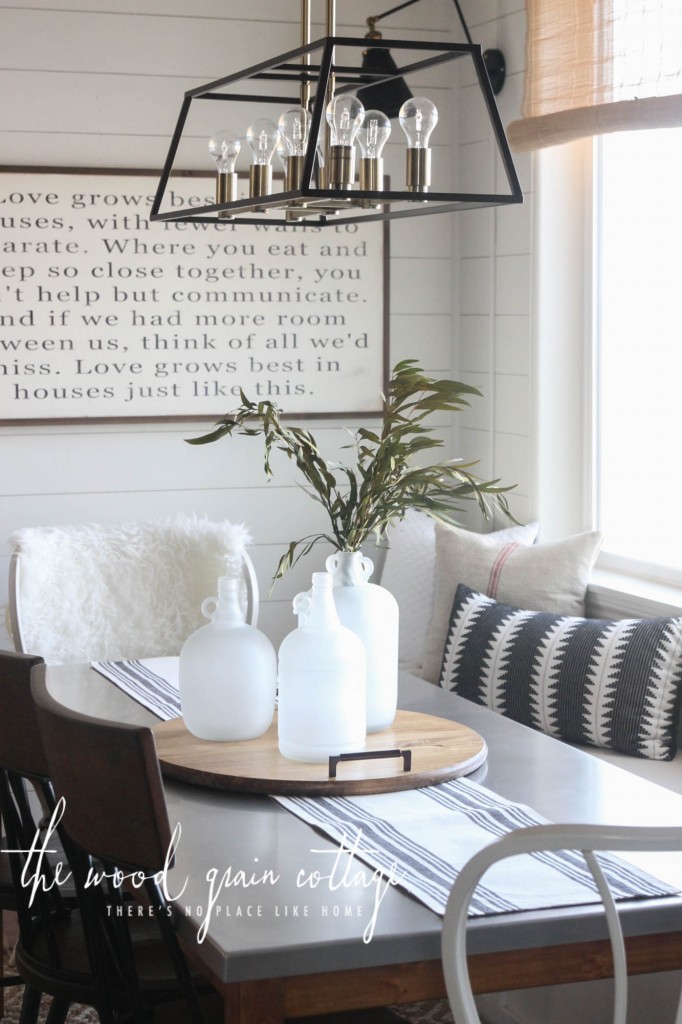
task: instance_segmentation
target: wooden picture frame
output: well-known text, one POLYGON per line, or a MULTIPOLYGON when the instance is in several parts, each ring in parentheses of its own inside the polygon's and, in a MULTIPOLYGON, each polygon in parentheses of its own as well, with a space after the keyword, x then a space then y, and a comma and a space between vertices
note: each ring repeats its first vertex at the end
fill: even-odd
MULTIPOLYGON (((251 400, 270 399, 290 418, 379 416, 388 373, 388 222, 319 226, 240 225, 237 219, 220 224, 150 223, 148 219, 158 174, 152 171, 0 167, 0 423, 215 420, 239 404, 241 388, 251 400)), ((205 202, 215 189, 213 176, 187 173, 172 178, 170 200, 205 202)))

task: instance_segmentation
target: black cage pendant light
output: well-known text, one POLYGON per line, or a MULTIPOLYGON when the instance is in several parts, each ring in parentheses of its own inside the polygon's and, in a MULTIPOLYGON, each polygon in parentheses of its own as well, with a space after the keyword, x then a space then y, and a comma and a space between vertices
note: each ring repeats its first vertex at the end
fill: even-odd
MULTIPOLYGON (((453 0, 468 42, 458 44, 385 39, 375 30, 366 38, 336 36, 336 0, 326 0, 326 37, 310 42, 310 0, 301 0, 301 47, 186 93, 152 207, 151 220, 238 224, 323 225, 413 216, 522 202, 521 190, 496 105, 488 70, 490 53, 472 42, 457 0, 453 0), (186 206, 173 187, 175 174, 209 169, 211 163, 217 169, 215 196, 196 197, 186 206), (460 138, 454 123, 452 99, 455 88, 466 92, 468 137, 460 138), (461 157, 463 148, 486 152, 486 164, 461 157), (250 167, 239 166, 250 150, 250 167)), ((371 23, 420 0, 412 0, 367 21, 371 23)))

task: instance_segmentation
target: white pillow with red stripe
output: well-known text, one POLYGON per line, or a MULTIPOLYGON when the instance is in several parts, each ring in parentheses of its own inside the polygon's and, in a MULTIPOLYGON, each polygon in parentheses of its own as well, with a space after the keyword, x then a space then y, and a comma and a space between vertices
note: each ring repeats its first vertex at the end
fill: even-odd
POLYGON ((602 535, 597 531, 575 535, 564 540, 536 545, 532 543, 538 531, 538 523, 487 534, 479 534, 436 524, 436 577, 434 606, 425 648, 422 678, 438 683, 450 614, 457 588, 461 582, 473 590, 508 604, 527 609, 581 617, 585 612, 585 594, 588 580, 602 541, 602 535))

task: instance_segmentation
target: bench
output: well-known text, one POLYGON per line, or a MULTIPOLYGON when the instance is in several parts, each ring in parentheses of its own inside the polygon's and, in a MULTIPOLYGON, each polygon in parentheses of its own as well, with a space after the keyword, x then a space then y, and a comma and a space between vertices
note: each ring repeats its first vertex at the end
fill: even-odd
MULTIPOLYGON (((405 519, 392 532, 390 546, 385 550, 377 551, 375 560, 377 565, 373 580, 387 586, 398 600, 401 614, 400 637, 400 658, 402 667, 421 676, 425 640, 432 608, 435 583, 435 535, 433 522, 424 515, 409 512, 405 519)), ((631 598, 620 587, 620 581, 605 574, 593 573, 587 588, 585 603, 585 617, 611 620, 655 616, 682 615, 682 607, 674 603, 676 595, 672 591, 647 595, 634 591, 631 598)), ((651 760, 593 746, 579 747, 601 759, 682 795, 682 722, 678 726, 678 752, 672 761, 651 760)))

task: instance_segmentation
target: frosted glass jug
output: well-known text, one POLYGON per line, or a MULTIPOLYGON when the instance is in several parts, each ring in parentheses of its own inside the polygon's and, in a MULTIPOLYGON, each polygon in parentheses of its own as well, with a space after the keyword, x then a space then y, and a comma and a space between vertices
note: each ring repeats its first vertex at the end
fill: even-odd
POLYGON ((333 574, 333 596, 341 623, 357 634, 365 646, 367 671, 367 731, 371 733, 387 728, 393 723, 397 708, 399 617, 398 603, 386 588, 368 582, 374 567, 372 561, 360 552, 339 551, 327 558, 326 569, 333 574))
POLYGON ((284 638, 279 651, 278 679, 279 685, 278 712, 279 751, 287 758, 308 762, 325 762, 330 755, 364 750, 366 733, 365 686, 365 655, 362 643, 354 633, 341 625, 332 596, 332 576, 325 572, 312 574, 312 591, 294 598, 294 613, 299 616, 299 627, 284 638))
POLYGON ((202 603, 201 612, 212 621, 192 634, 182 647, 179 660, 179 684, 182 713, 187 729, 198 738, 217 741, 253 739, 265 733, 273 721, 276 692, 277 659, 274 647, 261 631, 246 623, 240 601, 241 580, 222 576, 218 582, 218 599, 208 598, 202 603))

